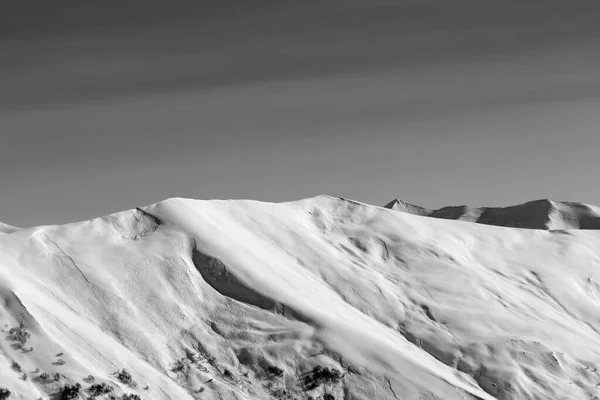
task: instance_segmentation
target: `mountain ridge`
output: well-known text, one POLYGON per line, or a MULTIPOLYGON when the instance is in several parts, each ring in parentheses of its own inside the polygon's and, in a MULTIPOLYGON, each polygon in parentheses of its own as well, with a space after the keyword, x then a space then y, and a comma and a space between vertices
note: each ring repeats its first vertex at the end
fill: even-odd
MULTIPOLYGON (((475 223, 507 227, 550 230, 575 229, 593 230, 600 229, 600 207, 580 202, 552 200, 548 198, 528 201, 517 205, 486 207, 472 207, 467 205, 445 206, 438 209, 431 209, 412 204, 398 198, 382 206, 362 202, 352 199, 325 194, 320 194, 315 196, 289 201, 273 202, 248 199, 201 199, 181 197, 170 197, 151 204, 109 214, 91 219, 102 218, 129 212, 143 213, 147 209, 159 204, 182 200, 188 202, 252 202, 268 204, 290 204, 316 200, 323 198, 344 201, 369 207, 381 207, 414 215, 450 220, 456 220, 475 223), (528 213, 536 214, 534 218, 529 218, 528 213), (566 218, 562 221, 558 221, 559 217, 566 218)), ((0 222, 0 234, 9 234, 23 230, 46 226, 58 226, 87 221, 83 220, 56 224, 43 225, 21 228, 0 222)))
POLYGON ((249 200, 195 200, 176 198, 83 222, 31 228, 0 236, 0 328, 6 335, 0 342, 0 385, 26 400, 56 396, 66 385, 78 383, 89 391, 88 375, 112 388, 114 394, 136 393, 143 399, 309 399, 331 394, 336 399, 442 400, 590 399, 597 393, 600 338, 600 323, 596 317, 600 301, 599 232, 570 230, 566 235, 556 231, 502 228, 419 216, 325 195, 292 202, 268 203, 249 200), (21 347, 10 332, 21 326, 31 335, 21 347), (137 385, 121 381, 115 370, 127 369, 137 385), (61 375, 58 381, 42 379, 41 372, 61 375), (313 373, 326 366, 329 376, 313 373), (10 367, 17 362, 21 373, 10 367))
POLYGON ((0 235, 5 234, 9 234, 20 230, 22 228, 20 228, 10 225, 0 222, 0 235))

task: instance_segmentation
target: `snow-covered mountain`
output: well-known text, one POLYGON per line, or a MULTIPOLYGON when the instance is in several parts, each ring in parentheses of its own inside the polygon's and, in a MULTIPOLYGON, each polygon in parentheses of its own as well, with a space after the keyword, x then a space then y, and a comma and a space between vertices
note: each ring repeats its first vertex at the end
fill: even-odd
MULTIPOLYGON (((136 394, 142 399, 350 399, 354 400, 593 399, 600 394, 600 252, 598 231, 516 229, 419 216, 327 196, 277 204, 251 201, 207 201, 175 199, 89 221, 65 225, 6 230, 0 237, 0 330, 0 387, 12 392, 10 399, 69 398, 79 392, 82 399, 109 390, 98 398, 136 394)), ((530 216, 525 212, 522 226, 528 226, 530 216)))
POLYGON ((387 208, 412 214, 444 219, 460 220, 490 225, 536 229, 558 230, 563 229, 600 229, 600 208, 582 203, 553 201, 546 199, 533 201, 511 207, 469 207, 465 205, 445 207, 436 210, 432 210, 410 204, 397 198, 385 206, 387 208))

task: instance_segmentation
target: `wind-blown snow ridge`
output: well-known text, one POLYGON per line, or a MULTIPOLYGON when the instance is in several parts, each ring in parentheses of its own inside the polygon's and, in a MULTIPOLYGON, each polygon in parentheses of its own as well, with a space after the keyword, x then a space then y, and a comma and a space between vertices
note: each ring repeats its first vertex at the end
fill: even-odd
POLYGON ((21 229, 4 223, 0 222, 0 235, 7 234, 9 234, 20 230, 21 229))
POLYGON ((64 385, 78 383, 87 391, 91 374, 95 383, 108 383, 115 394, 136 393, 143 399, 306 399, 333 395, 335 399, 457 399, 591 399, 598 395, 600 352, 600 268, 599 232, 511 229, 417 216, 327 195, 286 203, 244 201, 171 199, 148 206, 84 222, 18 231, 0 237, 0 328, 5 333, 0 341, 0 383, 19 398, 32 399, 55 397, 64 385), (30 335, 22 346, 8 330, 21 324, 30 335), (125 368, 138 385, 121 382, 115 372, 125 368), (340 373, 311 374, 315 367, 328 368, 340 373), (41 373, 59 374, 59 381, 43 379, 41 373), (19 363, 21 372, 10 369, 13 362, 19 363))
POLYGON ((535 229, 546 229, 550 230, 573 229, 595 230, 600 229, 600 207, 592 206, 584 203, 553 201, 546 199, 533 201, 518 205, 507 207, 482 207, 474 208, 463 205, 444 207, 436 210, 432 210, 410 204, 398 199, 386 204, 386 208, 418 215, 444 219, 449 219, 480 223, 490 225, 535 229))

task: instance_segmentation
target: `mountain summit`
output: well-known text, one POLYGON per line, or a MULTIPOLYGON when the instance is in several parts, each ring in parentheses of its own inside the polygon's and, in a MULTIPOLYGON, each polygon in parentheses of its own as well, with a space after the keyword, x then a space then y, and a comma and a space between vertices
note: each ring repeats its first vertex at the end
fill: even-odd
POLYGON ((444 207, 436 210, 432 210, 413 205, 401 200, 397 199, 384 206, 387 208, 412 214, 436 218, 458 220, 490 225, 535 229, 546 229, 550 230, 573 229, 595 230, 600 228, 600 208, 582 203, 554 201, 546 199, 533 201, 518 205, 507 207, 469 207, 465 205, 444 207))
POLYGON ((599 395, 600 335, 600 231, 510 229, 414 215, 327 196, 279 204, 250 201, 203 201, 178 198, 84 222, 17 230, 0 237, 0 395, 27 400, 116 396, 121 399, 263 399, 444 400, 591 399, 599 395))

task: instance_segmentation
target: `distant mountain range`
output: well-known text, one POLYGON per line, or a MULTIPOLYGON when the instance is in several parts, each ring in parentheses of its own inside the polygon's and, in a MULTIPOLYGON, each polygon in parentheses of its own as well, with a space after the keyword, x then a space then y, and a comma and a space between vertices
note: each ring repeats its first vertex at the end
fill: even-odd
POLYGON ((546 199, 533 201, 518 205, 506 207, 470 207, 465 205, 444 207, 436 210, 432 210, 410 204, 401 200, 397 199, 384 206, 387 208, 416 215, 445 219, 458 220, 483 224, 509 227, 556 230, 567 229, 586 229, 591 230, 600 229, 600 208, 582 203, 554 201, 546 199))

